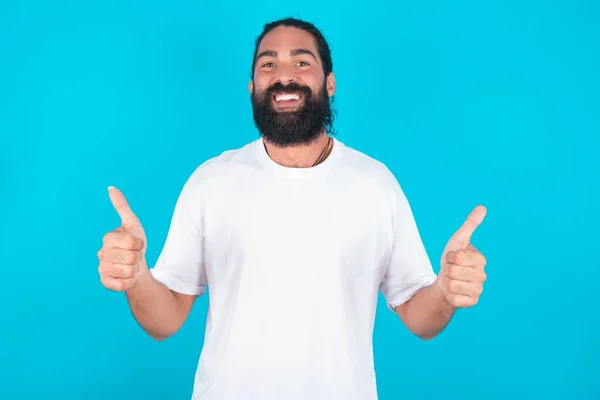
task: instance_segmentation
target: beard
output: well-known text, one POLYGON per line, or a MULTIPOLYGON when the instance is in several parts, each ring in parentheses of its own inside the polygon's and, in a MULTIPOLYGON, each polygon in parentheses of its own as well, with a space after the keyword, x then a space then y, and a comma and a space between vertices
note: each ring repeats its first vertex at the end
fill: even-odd
POLYGON ((331 118, 331 109, 328 94, 324 83, 315 97, 309 87, 295 83, 284 85, 278 82, 265 90, 259 92, 253 91, 251 97, 254 120, 256 126, 263 138, 276 146, 280 147, 311 144, 326 129, 326 124, 331 118), (281 92, 289 92, 300 93, 303 103, 299 108, 292 110, 275 110, 273 96, 281 92))

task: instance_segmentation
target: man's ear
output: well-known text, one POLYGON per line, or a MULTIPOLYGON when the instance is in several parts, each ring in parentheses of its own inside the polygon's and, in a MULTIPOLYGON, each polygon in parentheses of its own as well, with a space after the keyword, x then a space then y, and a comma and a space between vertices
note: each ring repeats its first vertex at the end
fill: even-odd
POLYGON ((330 97, 334 96, 336 89, 335 75, 332 71, 328 76, 326 82, 327 90, 329 98, 330 97))
POLYGON ((251 80, 248 85, 248 89, 250 93, 251 95, 253 91, 253 81, 251 80))

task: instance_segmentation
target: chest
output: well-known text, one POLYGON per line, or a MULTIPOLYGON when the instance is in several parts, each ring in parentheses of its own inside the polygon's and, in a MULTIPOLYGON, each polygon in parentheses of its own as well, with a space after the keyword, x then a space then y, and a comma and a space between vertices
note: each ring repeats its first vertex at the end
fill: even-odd
POLYGON ((327 282, 354 281, 360 279, 379 279, 391 250, 391 216, 387 202, 378 192, 362 188, 351 182, 291 183, 283 185, 240 184, 228 193, 222 193, 206 204, 204 213, 206 245, 206 264, 214 280, 226 276, 244 276, 248 279, 263 282, 267 280, 280 282, 291 280, 312 285, 316 282, 327 282))

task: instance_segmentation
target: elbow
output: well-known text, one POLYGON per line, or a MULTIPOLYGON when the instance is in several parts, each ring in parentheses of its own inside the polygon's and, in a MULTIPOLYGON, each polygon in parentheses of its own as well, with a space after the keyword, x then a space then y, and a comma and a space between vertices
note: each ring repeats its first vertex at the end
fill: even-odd
POLYGON ((149 336, 156 341, 159 342, 163 341, 167 339, 173 335, 164 335, 153 333, 149 333, 149 336))
POLYGON ((149 328, 145 329, 146 333, 153 339, 156 341, 161 342, 166 340, 178 333, 182 327, 184 322, 185 321, 181 320, 167 324, 162 324, 158 326, 152 326, 153 329, 149 328))
POLYGON ((430 341, 436 338, 441 332, 441 329, 440 331, 434 330, 417 330, 415 329, 410 331, 417 337, 422 340, 426 341, 430 341))
POLYGON ((430 341, 437 337, 441 332, 441 330, 432 329, 432 327, 428 326, 423 326, 423 324, 418 324, 408 320, 406 317, 402 320, 404 324, 408 331, 418 338, 425 341, 430 341))
POLYGON ((430 327, 425 326, 421 326, 414 324, 406 324, 408 331, 418 338, 424 341, 430 341, 437 337, 441 332, 441 330, 433 329, 430 327))
POLYGON ((153 339, 158 342, 161 342, 166 340, 173 336, 174 336, 177 331, 177 329, 173 330, 164 330, 160 331, 152 330, 146 330, 146 333, 153 339))
POLYGON ((416 336, 420 339, 426 341, 430 341, 437 337, 437 334, 433 333, 421 333, 419 334, 415 333, 415 337, 416 336))

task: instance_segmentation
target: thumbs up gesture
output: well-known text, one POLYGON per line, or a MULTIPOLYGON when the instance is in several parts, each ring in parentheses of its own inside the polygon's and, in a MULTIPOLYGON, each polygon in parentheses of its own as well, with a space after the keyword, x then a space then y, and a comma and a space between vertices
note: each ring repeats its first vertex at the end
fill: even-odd
POLYGON ((140 222, 130 208, 123 194, 117 188, 109 187, 109 197, 121 220, 121 226, 106 234, 103 239, 103 245, 98 253, 99 265, 98 269, 100 276, 101 282, 106 288, 116 291, 126 291, 135 285, 139 272, 147 267, 145 262, 146 236, 140 222))
POLYGON ((471 243, 471 236, 483 220, 486 214, 486 210, 483 206, 479 206, 474 209, 460 228, 456 231, 447 244, 442 254, 440 272, 436 281, 441 287, 448 302, 453 306, 459 308, 471 307, 477 303, 483 290, 483 284, 487 277, 485 272, 486 258, 471 243))

